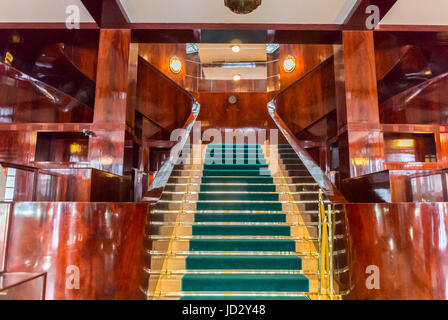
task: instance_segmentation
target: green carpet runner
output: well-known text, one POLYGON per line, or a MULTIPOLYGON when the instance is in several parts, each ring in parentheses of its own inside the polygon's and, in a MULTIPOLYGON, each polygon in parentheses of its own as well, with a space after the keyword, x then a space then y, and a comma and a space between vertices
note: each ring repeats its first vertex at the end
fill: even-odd
POLYGON ((203 239, 193 239, 189 241, 189 250, 199 254, 190 254, 186 259, 186 270, 210 270, 210 273, 188 273, 182 277, 182 292, 203 292, 205 296, 184 295, 183 300, 211 299, 264 299, 268 300, 285 299, 307 299, 299 296, 245 296, 240 293, 279 292, 301 293, 309 291, 309 280, 304 275, 288 271, 298 271, 302 269, 302 260, 294 254, 296 247, 295 240, 286 238, 291 235, 291 227, 286 224, 286 214, 282 213, 282 206, 260 145, 216 145, 210 144, 207 149, 205 162, 195 217, 195 223, 192 228, 192 236, 207 236, 203 239), (219 292, 223 293, 238 292, 241 296, 233 297, 207 294, 211 292, 219 292), (213 270, 219 271, 228 270, 242 270, 237 273, 212 273, 213 270), (250 273, 249 270, 272 271, 263 273, 250 273))

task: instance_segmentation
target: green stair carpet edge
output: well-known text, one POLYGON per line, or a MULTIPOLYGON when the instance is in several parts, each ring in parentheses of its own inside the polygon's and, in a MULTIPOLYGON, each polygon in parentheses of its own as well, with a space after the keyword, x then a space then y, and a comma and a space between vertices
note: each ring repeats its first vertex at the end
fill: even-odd
POLYGON ((207 292, 216 292, 225 291, 242 292, 246 291, 253 292, 309 292, 309 279, 300 274, 265 274, 261 275, 257 274, 187 274, 182 277, 182 291, 207 292))
POLYGON ((194 218, 196 222, 286 222, 286 214, 260 213, 254 214, 232 213, 196 213, 194 218))
POLYGON ((199 225, 192 225, 192 235, 195 236, 216 235, 229 236, 290 236, 291 234, 290 226, 271 226, 253 225, 233 226, 199 225))
POLYGON ((237 210, 244 211, 248 210, 257 211, 282 211, 282 203, 270 202, 261 203, 247 202, 197 202, 196 207, 197 211, 210 210, 237 210))
POLYGON ((265 251, 292 252, 296 251, 296 245, 294 240, 284 239, 267 240, 261 239, 194 239, 189 241, 189 250, 192 251, 265 251))
POLYGON ((276 255, 266 256, 255 256, 245 255, 247 256, 227 255, 218 256, 214 255, 201 255, 199 256, 191 255, 186 258, 186 269, 189 270, 302 270, 302 259, 297 256, 276 255))
POLYGON ((253 201, 279 201, 279 195, 275 193, 199 193, 199 201, 216 200, 232 200, 253 201))

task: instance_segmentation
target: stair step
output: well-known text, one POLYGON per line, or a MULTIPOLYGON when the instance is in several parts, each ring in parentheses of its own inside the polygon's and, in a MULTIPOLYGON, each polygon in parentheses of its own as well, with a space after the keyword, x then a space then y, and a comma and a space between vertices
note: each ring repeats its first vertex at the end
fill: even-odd
POLYGON ((263 201, 279 201, 279 195, 276 193, 233 193, 199 193, 199 201, 214 200, 232 200, 263 201))
POLYGON ((227 236, 229 235, 234 236, 291 236, 291 227, 284 225, 267 226, 253 225, 232 226, 204 225, 192 225, 192 236, 218 235, 227 236))
POLYGON ((233 213, 226 213, 206 214, 197 213, 195 216, 195 222, 241 222, 245 221, 246 222, 286 222, 286 214, 274 214, 270 213, 266 214, 255 214, 233 213))
POLYGON ((300 291, 305 292, 309 291, 309 279, 302 275, 266 275, 246 274, 200 275, 191 274, 193 275, 185 275, 182 279, 182 290, 185 291, 280 291, 295 292, 300 291))
POLYGON ((258 184, 262 184, 264 183, 269 184, 273 184, 273 179, 271 176, 255 177, 216 177, 209 176, 205 177, 202 177, 202 183, 222 183, 224 184, 229 183, 233 183, 258 184))
POLYGON ((282 203, 274 202, 266 202, 262 203, 258 202, 197 202, 196 207, 197 205, 197 210, 252 210, 275 211, 282 211, 282 203))
POLYGON ((207 169, 203 170, 202 175, 204 177, 216 176, 221 177, 241 177, 239 176, 247 177, 258 176, 262 175, 266 176, 270 176, 270 171, 266 168, 262 168, 258 170, 213 170, 207 169))
POLYGON ((283 251, 292 252, 296 251, 296 246, 294 240, 279 239, 271 240, 265 240, 259 239, 255 240, 251 239, 217 239, 213 240, 205 239, 194 239, 190 241, 190 251, 283 251))
POLYGON ((251 184, 233 185, 222 184, 214 185, 206 184, 202 184, 200 188, 201 193, 202 192, 212 192, 219 191, 252 192, 275 192, 276 190, 276 186, 272 184, 250 185, 251 184))
POLYGON ((302 260, 297 256, 278 255, 264 256, 249 256, 239 255, 227 256, 205 255, 201 256, 197 255, 195 256, 190 256, 186 258, 186 268, 195 270, 206 269, 258 269, 268 270, 272 269, 293 270, 302 270, 302 260))
POLYGON ((205 170, 258 170, 261 168, 266 168, 269 166, 266 164, 205 164, 204 167, 205 170))

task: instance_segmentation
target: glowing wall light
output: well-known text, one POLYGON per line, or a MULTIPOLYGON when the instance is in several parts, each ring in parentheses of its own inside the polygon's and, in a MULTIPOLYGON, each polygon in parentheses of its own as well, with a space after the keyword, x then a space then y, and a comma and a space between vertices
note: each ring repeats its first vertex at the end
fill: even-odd
POLYGON ((241 79, 241 75, 239 74, 234 74, 233 77, 234 82, 235 81, 239 81, 241 79))
POLYGON ((170 70, 171 72, 175 74, 181 73, 180 72, 182 68, 182 63, 180 59, 176 56, 174 56, 170 58, 170 64, 169 62, 170 70))
POLYGON ((231 48, 234 53, 239 53, 241 49, 241 47, 237 45, 233 45, 231 48))
POLYGON ((294 57, 295 56, 289 55, 284 59, 283 63, 283 67, 285 71, 285 72, 290 73, 294 71, 296 66, 296 61, 294 57))

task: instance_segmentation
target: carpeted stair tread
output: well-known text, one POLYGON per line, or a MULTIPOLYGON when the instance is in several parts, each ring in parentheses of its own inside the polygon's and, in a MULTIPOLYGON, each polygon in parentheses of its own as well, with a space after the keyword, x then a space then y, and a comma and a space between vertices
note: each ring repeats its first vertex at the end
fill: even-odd
POLYGON ((296 251, 295 240, 283 239, 268 240, 260 239, 193 239, 189 241, 189 250, 192 251, 265 251, 292 252, 296 251))
POLYGON ((197 292, 204 291, 214 292, 223 291, 245 292, 243 291, 258 292, 309 292, 309 281, 304 275, 298 274, 265 274, 261 275, 257 274, 187 274, 182 279, 182 291, 193 291, 197 292))
POLYGON ((195 222, 286 222, 286 214, 256 213, 257 214, 232 213, 195 213, 195 222))
POLYGON ((223 185, 225 184, 217 185, 212 185, 202 184, 199 191, 203 192, 212 191, 212 192, 223 191, 227 192, 231 191, 240 192, 274 192, 276 191, 276 187, 277 186, 268 184, 262 185, 252 185, 248 184, 244 185, 223 185))
POLYGON ((258 202, 197 202, 197 210, 238 210, 245 211, 249 210, 254 211, 282 211, 282 203, 274 202, 266 202, 262 203, 258 202))
POLYGON ((265 183, 268 184, 272 184, 274 179, 270 176, 266 176, 242 177, 215 177, 209 176, 207 177, 202 177, 202 183, 236 183, 257 184, 261 184, 265 183))
POLYGON ((205 164, 204 167, 205 170, 258 170, 261 168, 267 168, 268 164, 228 164, 222 163, 224 164, 205 164))
POLYGON ((207 170, 203 170, 203 175, 204 177, 215 176, 231 176, 229 177, 240 176, 246 177, 253 176, 259 176, 261 175, 270 176, 270 172, 269 169, 265 168, 261 168, 260 170, 207 170))
POLYGON ((199 201, 218 200, 223 200, 228 201, 226 200, 255 201, 279 201, 279 195, 276 193, 199 193, 199 201))
POLYGON ((201 255, 199 256, 189 256, 186 260, 186 269, 193 270, 213 270, 211 269, 220 270, 251 270, 249 269, 258 270, 302 270, 302 261, 300 257, 291 255, 254 256, 244 255, 239 256, 235 255, 225 255, 221 256, 213 255, 201 255))
POLYGON ((240 236, 290 236, 290 226, 284 225, 276 225, 272 226, 260 225, 241 225, 237 226, 233 225, 192 225, 192 236, 209 235, 217 235, 240 236))

